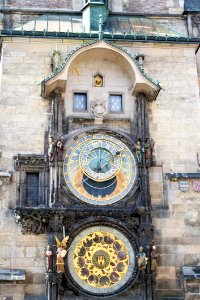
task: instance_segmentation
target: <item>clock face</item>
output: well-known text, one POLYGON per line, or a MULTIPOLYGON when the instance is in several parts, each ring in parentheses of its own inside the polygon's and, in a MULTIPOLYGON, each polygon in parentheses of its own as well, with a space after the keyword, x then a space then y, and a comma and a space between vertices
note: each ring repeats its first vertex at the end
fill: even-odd
POLYGON ((87 292, 98 294, 99 296, 116 292, 126 284, 133 274, 135 267, 135 251, 128 239, 123 233, 111 227, 105 226, 94 226, 84 230, 76 236, 69 248, 68 259, 68 269, 74 281, 87 292))
POLYGON ((96 140, 98 141, 88 143, 88 144, 80 154, 80 165, 82 168, 84 174, 90 178, 96 181, 105 181, 110 179, 114 177, 118 171, 120 167, 121 163, 121 156, 119 151, 116 151, 116 145, 111 142, 112 141, 106 140, 108 141, 96 140))
POLYGON ((96 134, 92 135, 88 135, 77 140, 71 145, 66 153, 64 160, 64 177, 67 185, 71 192, 82 201, 96 205, 105 205, 114 203, 125 197, 131 191, 136 179, 136 161, 135 157, 128 147, 121 141, 111 136, 104 134, 96 134))

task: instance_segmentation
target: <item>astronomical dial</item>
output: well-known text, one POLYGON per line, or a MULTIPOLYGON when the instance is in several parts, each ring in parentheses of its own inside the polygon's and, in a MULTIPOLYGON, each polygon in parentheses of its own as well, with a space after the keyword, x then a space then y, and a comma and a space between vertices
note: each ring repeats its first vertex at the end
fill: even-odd
POLYGON ((137 172, 135 156, 125 144, 119 140, 111 136, 104 134, 95 134, 93 135, 88 135, 74 141, 74 143, 69 147, 64 159, 64 177, 67 185, 71 192, 79 199, 85 202, 97 205, 105 205, 114 203, 122 199, 130 192, 134 185, 136 180, 136 174, 137 172))
POLYGON ((98 141, 93 141, 88 143, 86 147, 82 151, 80 157, 80 164, 82 168, 84 174, 90 178, 96 181, 105 181, 110 179, 114 177, 118 171, 120 167, 121 163, 121 158, 120 151, 117 151, 115 144, 109 141, 96 140, 98 141))
POLYGON ((135 268, 135 251, 126 236, 116 229, 106 226, 94 226, 84 230, 76 236, 69 248, 68 259, 68 269, 73 279, 80 287, 89 292, 97 294, 100 296, 109 293, 114 293, 125 285, 131 277, 135 268))

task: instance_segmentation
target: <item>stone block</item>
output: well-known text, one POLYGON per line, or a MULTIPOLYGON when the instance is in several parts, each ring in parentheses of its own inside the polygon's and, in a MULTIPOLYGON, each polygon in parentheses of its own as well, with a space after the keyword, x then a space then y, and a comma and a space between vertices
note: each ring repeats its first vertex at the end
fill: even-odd
POLYGON ((8 297, 9 296, 15 296, 15 297, 19 296, 23 297, 20 299, 23 299, 24 293, 24 285, 22 284, 2 284, 1 287, 1 295, 4 296, 8 297))
POLYGON ((36 247, 26 247, 26 257, 34 257, 36 253, 36 247))
POLYGON ((42 274, 40 273, 36 274, 34 274, 33 277, 33 284, 45 284, 45 275, 43 272, 42 274))
POLYGON ((183 265, 184 261, 184 255, 182 254, 161 254, 161 257, 159 261, 160 261, 160 266, 161 266, 165 267, 163 266, 175 267, 179 267, 183 265))
POLYGON ((163 278, 167 278, 176 279, 176 268, 173 266, 159 266, 157 272, 157 278, 158 280, 163 278))
POLYGON ((200 254, 185 254, 184 257, 184 265, 189 266, 195 266, 199 264, 200 262, 200 254))
POLYGON ((182 289, 156 289, 156 298, 154 299, 159 300, 179 300, 177 299, 183 300, 183 293, 182 289))
POLYGON ((26 285, 25 288, 25 295, 34 295, 36 298, 36 296, 45 295, 46 289, 45 285, 43 284, 32 284, 30 285, 26 285))
POLYGON ((198 284, 194 282, 195 283, 187 283, 186 286, 186 293, 197 294, 199 294, 199 288, 200 288, 199 284, 198 284))
POLYGON ((195 294, 197 295, 188 293, 186 294, 185 295, 184 300, 199 300, 200 298, 200 294, 195 294))
POLYGON ((156 284, 157 283, 156 289, 157 288, 159 290, 165 289, 166 290, 173 290, 180 289, 180 282, 177 280, 172 279, 168 278, 168 279, 157 280, 156 284))

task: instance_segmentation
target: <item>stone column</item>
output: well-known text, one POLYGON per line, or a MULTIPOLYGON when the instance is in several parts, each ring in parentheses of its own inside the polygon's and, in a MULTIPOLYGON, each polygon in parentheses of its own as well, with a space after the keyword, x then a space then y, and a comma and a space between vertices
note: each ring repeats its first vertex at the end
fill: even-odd
POLYGON ((60 183, 62 162, 63 140, 62 136, 63 132, 63 119, 62 115, 63 109, 62 98, 60 93, 57 89, 54 94, 54 98, 52 101, 52 105, 51 109, 52 113, 50 122, 49 131, 49 150, 48 157, 49 155, 50 183, 50 192, 49 199, 50 199, 49 203, 50 207, 56 206, 58 204, 59 200, 60 183))
MULTIPOLYGON (((140 215, 140 222, 139 237, 141 245, 140 246, 144 247, 146 255, 150 261, 150 248, 152 237, 152 227, 153 229, 150 213, 151 203, 150 199, 149 182, 149 178, 148 169, 146 164, 145 153, 145 142, 150 138, 149 131, 149 121, 147 107, 147 101, 146 97, 144 93, 139 93, 136 98, 136 134, 137 146, 139 145, 141 146, 140 153, 140 160, 138 163, 139 174, 140 180, 140 194, 138 198, 138 211, 140 215)), ((153 291, 152 290, 152 285, 151 274, 150 263, 148 262, 145 274, 141 274, 142 278, 143 286, 143 300, 152 300, 153 291)))

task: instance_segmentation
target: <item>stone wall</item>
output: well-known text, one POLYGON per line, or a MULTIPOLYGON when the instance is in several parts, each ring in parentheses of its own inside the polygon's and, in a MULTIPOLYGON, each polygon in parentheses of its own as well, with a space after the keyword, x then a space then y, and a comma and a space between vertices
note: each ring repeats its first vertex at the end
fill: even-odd
POLYGON ((162 166, 163 172, 162 177, 157 167, 150 172, 152 201, 153 209, 153 222, 155 226, 155 237, 161 257, 159 261, 160 265, 157 277, 157 296, 159 300, 161 296, 181 296, 181 284, 179 275, 180 267, 184 265, 195 265, 200 263, 200 258, 199 254, 200 246, 199 236, 200 232, 199 215, 200 209, 199 200, 199 194, 193 191, 192 184, 190 180, 189 190, 185 193, 180 191, 178 182, 170 182, 165 175, 166 172, 198 172, 199 168, 197 164, 196 153, 198 152, 200 140, 198 132, 198 127, 200 126, 199 115, 200 104, 199 103, 199 92, 196 63, 195 51, 192 47, 178 46, 171 47, 154 48, 154 51, 148 48, 148 53, 144 48, 146 67, 151 75, 159 79, 164 89, 150 108, 150 128, 151 134, 155 141, 155 150, 156 164, 162 166))
POLYGON ((60 8, 68 10, 80 10, 82 6, 83 0, 38 0, 33 1, 29 0, 3 0, 3 7, 10 8, 8 7, 25 8, 40 8, 58 9, 60 8))
POLYGON ((134 1, 130 0, 112 0, 111 5, 113 11, 130 13, 131 12, 136 13, 153 14, 162 14, 160 13, 180 14, 183 12, 184 2, 183 0, 172 0, 174 1, 166 0, 146 0, 148 1, 138 0, 134 1))
MULTIPOLYGON (((146 1, 140 0, 135 1, 129 0, 110 0, 110 7, 113 12, 142 13, 151 14, 182 14, 184 6, 184 0, 150 0, 146 1)), ((38 8, 38 7, 42 8, 57 9, 59 8, 69 10, 80 10, 83 5, 83 0, 71 0, 73 1, 67 0, 62 1, 60 0, 37 0, 33 1, 27 0, 3 0, 3 7, 11 7, 24 8, 31 7, 38 8)))
MULTIPOLYGON (((199 170, 196 160, 196 154, 199 149, 200 140, 199 131, 200 123, 199 112, 200 108, 198 83, 195 52, 195 47, 186 45, 152 44, 126 44, 130 51, 138 51, 145 55, 145 71, 154 78, 160 80, 163 89, 160 93, 156 101, 149 105, 151 135, 156 142, 154 151, 155 163, 158 168, 151 171, 151 186, 153 210, 152 216, 155 227, 155 237, 161 257, 159 263, 157 282, 158 297, 173 295, 177 296, 181 294, 180 283, 177 273, 182 265, 194 265, 200 263, 200 231, 199 216, 200 212, 199 195, 193 191, 191 181, 189 191, 184 193, 180 191, 177 182, 171 182, 166 178, 165 173, 170 172, 195 172, 199 170)), ((49 102, 40 98, 40 83, 51 71, 51 57, 54 49, 59 49, 62 53, 66 53, 83 41, 61 40, 6 38, 3 47, 2 58, 1 109, 1 170, 13 172, 13 155, 20 153, 29 153, 42 154, 44 150, 44 135, 48 127, 49 102)), ((46 236, 22 236, 19 229, 14 222, 14 217, 12 211, 16 202, 16 179, 14 172, 12 180, 3 182, 0 190, 1 194, 0 234, 1 244, 1 267, 8 268, 23 268, 27 270, 27 282, 16 289, 16 299, 22 299, 18 294, 27 294, 44 293, 44 260, 43 255, 46 243, 46 236)), ((112 91, 117 86, 121 89, 118 79, 125 73, 118 65, 116 78, 109 82, 108 90, 112 91)), ((78 63, 78 68, 82 67, 82 71, 95 62, 92 57, 78 63)), ((77 77, 76 64, 70 69, 71 83, 76 84, 77 77)), ((7 285, 2 285, 2 296, 12 296, 13 291, 7 285)), ((127 98, 127 116, 133 113, 133 106, 131 106, 131 98, 127 98)), ((96 61, 95 73, 109 62, 102 64, 102 59, 96 61)), ((111 76, 116 68, 116 63, 111 63, 114 69, 110 68, 106 76, 111 76)), ((69 94, 66 94, 66 101, 70 100, 72 90, 78 88, 70 86, 69 94)), ((129 78, 125 76, 125 89, 128 94, 129 78)), ((72 115, 72 109, 66 105, 66 115, 72 115)), ((83 79, 83 83, 88 80, 87 73, 83 79)), ((92 73, 90 69, 90 79, 92 73)))

